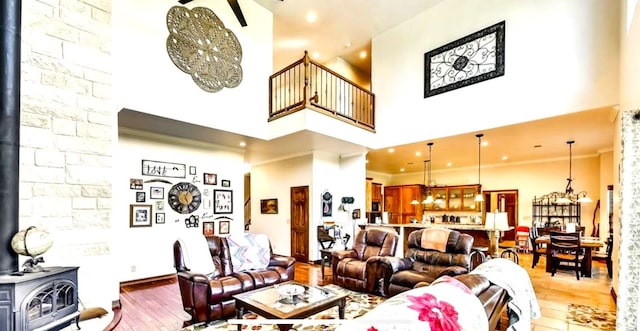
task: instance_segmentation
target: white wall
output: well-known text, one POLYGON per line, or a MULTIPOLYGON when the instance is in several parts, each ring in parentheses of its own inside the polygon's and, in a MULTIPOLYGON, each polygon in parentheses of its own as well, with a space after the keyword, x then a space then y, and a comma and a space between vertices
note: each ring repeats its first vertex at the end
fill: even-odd
POLYGON ((118 109, 124 108, 180 120, 186 122, 262 138, 266 137, 267 131, 268 86, 267 79, 272 73, 272 30, 273 22, 271 13, 253 1, 240 1, 243 13, 248 23, 248 27, 241 27, 226 1, 208 0, 192 1, 187 7, 206 7, 211 9, 236 36, 242 48, 242 60, 243 80, 237 88, 226 88, 216 93, 208 93, 197 87, 190 76, 177 68, 167 54, 166 45, 168 35, 166 16, 169 8, 180 5, 176 1, 160 2, 153 0, 137 0, 133 1, 113 1, 113 13, 114 97, 118 109), (246 122, 247 117, 254 120, 246 122))
MULTIPOLYGON (((290 188, 300 186, 312 186, 312 165, 313 161, 312 154, 251 167, 251 193, 252 205, 251 209, 252 221, 250 232, 255 233, 264 233, 268 235, 275 253, 286 255, 291 255, 290 240, 290 188), (278 214, 260 214, 260 199, 278 199, 278 214)), ((310 207, 312 208, 313 195, 311 196, 310 207)))
POLYGON ((447 0, 386 32, 374 37, 372 55, 372 88, 376 96, 376 146, 383 147, 469 132, 615 104, 618 102, 618 31, 619 3, 595 0, 525 0, 521 1, 499 0, 493 1, 447 0), (500 77, 423 99, 424 53, 504 20, 506 23, 505 60, 505 75, 500 77), (402 127, 402 134, 398 134, 398 127, 402 127))
POLYGON ((250 232, 257 233, 265 233, 269 236, 275 253, 290 255, 290 188, 296 186, 309 186, 309 259, 314 260, 320 259, 315 228, 327 221, 332 221, 343 226, 347 233, 352 233, 351 217, 346 212, 338 211, 342 197, 349 196, 354 197, 354 204, 350 207, 352 211, 356 208, 361 208, 361 218, 365 217, 364 209, 365 195, 365 160, 364 155, 357 155, 341 158, 337 155, 320 152, 315 152, 311 154, 252 167, 251 172, 252 222, 250 232), (279 214, 260 214, 260 206, 259 199, 278 198, 279 214), (322 211, 321 196, 326 190, 333 195, 332 212, 331 217, 322 217, 322 211))
POLYGON ((230 233, 240 233, 244 231, 243 202, 244 188, 243 157, 241 152, 217 146, 130 130, 121 128, 116 159, 116 168, 117 177, 114 183, 113 214, 113 227, 119 242, 116 247, 117 269, 114 273, 120 281, 125 281, 175 273, 172 247, 176 239, 202 235, 202 221, 214 221, 217 235, 219 222, 214 219, 220 216, 227 216, 233 219, 230 224, 230 233), (184 181, 194 183, 202 193, 203 201, 198 209, 192 214, 180 214, 171 209, 167 202, 167 194, 172 185, 184 181), (185 164, 187 168, 187 178, 171 178, 147 176, 141 176, 141 160, 151 160, 185 164), (131 204, 151 204, 153 215, 151 227, 139 227, 131 228, 129 224, 131 204), (233 214, 214 214, 211 203, 214 189, 231 189, 233 193, 233 214), (155 183, 144 183, 142 191, 129 189, 129 178, 160 179, 169 181, 173 184, 155 183), (164 198, 160 200, 149 199, 149 190, 151 186, 164 188, 164 198), (165 224, 155 224, 158 200, 164 204, 165 224), (203 185, 202 180, 204 172, 217 174, 217 185, 203 185), (198 215, 200 223, 198 228, 186 228, 184 220, 191 215, 198 215), (146 201, 142 203, 136 202, 136 192, 146 192, 146 201), (229 179, 232 185, 228 188, 221 187, 221 179, 229 179), (189 175, 189 166, 196 166, 196 176, 189 175))

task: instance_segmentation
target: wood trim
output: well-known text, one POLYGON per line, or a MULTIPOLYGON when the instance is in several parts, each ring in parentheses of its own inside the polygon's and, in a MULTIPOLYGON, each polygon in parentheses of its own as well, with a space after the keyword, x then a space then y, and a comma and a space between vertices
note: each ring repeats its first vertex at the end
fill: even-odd
POLYGON ((176 274, 169 274, 165 275, 157 276, 128 281, 122 282, 120 283, 120 287, 141 284, 150 283, 150 282, 166 280, 174 279, 176 278, 176 274))
POLYGON ((114 316, 111 322, 105 327, 104 331, 110 331, 115 329, 119 324, 122 318, 122 315, 121 304, 120 300, 116 300, 112 302, 112 310, 114 314, 114 316))

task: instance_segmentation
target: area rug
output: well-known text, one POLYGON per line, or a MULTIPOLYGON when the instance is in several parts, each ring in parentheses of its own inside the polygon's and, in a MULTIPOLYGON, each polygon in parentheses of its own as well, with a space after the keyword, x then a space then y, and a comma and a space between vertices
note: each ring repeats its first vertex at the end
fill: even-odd
POLYGON ((568 323, 606 331, 611 330, 616 330, 616 311, 608 311, 595 307, 583 305, 569 304, 567 314, 567 319, 568 323))
MULTIPOLYGON (((345 315, 345 319, 354 319, 363 315, 381 303, 385 301, 385 298, 369 294, 361 293, 342 288, 333 284, 322 287, 337 292, 343 292, 349 294, 346 300, 345 315)), ((179 329, 181 331, 237 331, 237 324, 230 324, 223 320, 209 323, 209 325, 200 324, 179 329)), ((329 324, 323 325, 294 325, 292 329, 297 331, 310 330, 334 331, 338 324, 329 324)), ((338 307, 333 307, 308 318, 312 319, 338 319, 338 307)), ((278 330, 277 325, 266 323, 263 325, 250 325, 252 326, 243 325, 241 330, 278 330)), ((249 312, 244 318, 247 319, 263 319, 261 317, 249 312)))

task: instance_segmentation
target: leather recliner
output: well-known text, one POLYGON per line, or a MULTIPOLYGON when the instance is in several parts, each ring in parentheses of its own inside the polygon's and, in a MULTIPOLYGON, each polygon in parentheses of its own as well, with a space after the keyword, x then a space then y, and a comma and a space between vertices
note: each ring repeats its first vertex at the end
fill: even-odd
POLYGON ((454 276, 469 273, 470 253, 474 240, 472 236, 453 230, 449 231, 444 252, 434 249, 424 248, 423 237, 423 231, 439 231, 439 228, 428 228, 411 232, 408 237, 407 244, 407 250, 404 258, 392 257, 381 257, 370 260, 372 270, 376 270, 378 278, 382 279, 381 294, 389 297, 413 288, 419 283, 429 284, 442 275, 454 276))
POLYGON ((183 322, 185 326, 201 322, 206 322, 235 316, 236 312, 234 295, 247 291, 268 286, 282 282, 294 280, 294 258, 271 253, 269 264, 265 269, 254 269, 238 272, 234 272, 228 243, 226 237, 210 236, 206 238, 210 253, 214 263, 215 271, 207 275, 191 272, 186 263, 185 250, 179 240, 173 244, 174 260, 184 310, 191 316, 191 320, 183 322))
POLYGON ((395 254, 399 237, 397 233, 391 230, 379 229, 367 229, 361 231, 356 235, 352 249, 332 252, 332 265, 333 283, 342 287, 361 292, 373 293, 377 288, 378 281, 377 279, 378 271, 370 267, 368 260, 373 257, 390 256, 396 255, 395 254))

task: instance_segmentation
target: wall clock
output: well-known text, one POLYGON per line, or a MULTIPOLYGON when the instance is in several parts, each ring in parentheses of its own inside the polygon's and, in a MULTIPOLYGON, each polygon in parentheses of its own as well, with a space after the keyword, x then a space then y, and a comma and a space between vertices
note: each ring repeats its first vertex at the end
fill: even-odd
POLYGON ((174 185, 168 192, 168 203, 173 210, 181 214, 189 214, 198 209, 201 203, 201 193, 197 187, 191 183, 185 182, 181 182, 174 185))
POLYGON ((424 63, 425 67, 424 78, 424 98, 504 75, 505 22, 503 21, 494 25, 437 48, 424 54, 424 63))

